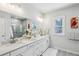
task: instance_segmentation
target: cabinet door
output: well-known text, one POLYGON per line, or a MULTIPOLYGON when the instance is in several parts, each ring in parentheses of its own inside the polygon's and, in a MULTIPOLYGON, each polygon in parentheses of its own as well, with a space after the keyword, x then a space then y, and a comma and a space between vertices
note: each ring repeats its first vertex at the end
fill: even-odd
POLYGON ((32 43, 33 44, 29 44, 27 50, 22 54, 25 56, 34 56, 34 49, 35 45, 32 43))
POLYGON ((35 55, 39 56, 40 55, 48 48, 48 39, 46 38, 44 38, 40 40, 36 46, 35 44, 35 50, 34 51, 35 55))
POLYGON ((41 44, 40 41, 35 41, 37 42, 33 42, 33 43, 29 45, 29 51, 30 51, 32 56, 39 56, 40 54, 39 55, 40 51, 39 52, 40 46, 39 45, 41 44))
POLYGON ((24 56, 35 56, 36 55, 36 51, 35 53, 37 47, 36 46, 38 45, 38 41, 36 42, 32 42, 34 43, 29 44, 27 50, 26 49, 23 53, 24 56))
POLYGON ((36 46, 35 44, 34 51, 34 55, 36 56, 40 56, 40 48, 43 47, 39 45, 42 43, 39 42, 36 46))
POLYGON ((43 38, 42 43, 41 45, 40 43, 40 53, 42 53, 47 49, 49 45, 49 41, 48 38, 43 38))

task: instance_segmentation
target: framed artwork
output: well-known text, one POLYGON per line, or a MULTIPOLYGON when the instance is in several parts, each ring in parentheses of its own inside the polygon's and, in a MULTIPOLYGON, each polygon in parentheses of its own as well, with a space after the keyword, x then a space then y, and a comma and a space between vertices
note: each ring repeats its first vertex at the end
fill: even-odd
POLYGON ((65 27, 65 16, 57 16, 56 18, 55 16, 54 23, 54 34, 59 35, 64 35, 65 27))
POLYGON ((72 29, 77 29, 78 27, 78 17, 75 16, 71 18, 71 20, 70 24, 72 29))

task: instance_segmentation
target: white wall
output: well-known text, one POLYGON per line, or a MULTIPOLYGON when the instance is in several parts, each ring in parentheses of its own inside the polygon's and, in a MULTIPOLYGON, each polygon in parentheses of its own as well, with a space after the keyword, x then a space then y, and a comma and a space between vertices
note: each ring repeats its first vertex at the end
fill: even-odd
POLYGON ((0 43, 3 42, 5 42, 9 40, 10 36, 10 28, 11 24, 10 26, 11 22, 11 19, 9 14, 5 13, 0 11, 0 43), (2 36, 3 35, 5 36, 2 36))
MULTIPOLYGON (((79 5, 78 4, 70 7, 68 7, 61 9, 57 10, 53 12, 48 13, 47 16, 47 18, 48 16, 51 21, 51 29, 50 33, 51 37, 51 42, 50 40, 51 44, 50 43, 51 47, 59 48, 65 50, 70 51, 76 53, 78 53, 79 55, 79 41, 77 41, 69 40, 69 33, 72 33, 73 31, 70 27, 70 20, 72 16, 79 16, 79 5), (65 16, 66 17, 65 22, 65 35, 53 35, 53 29, 54 31, 53 22, 53 17, 55 17, 56 16, 65 16)), ((75 32, 79 33, 79 27, 76 31, 75 29, 75 32)))
POLYGON ((18 4, 16 5, 21 5, 21 7, 23 10, 25 17, 33 20, 36 20, 36 17, 41 15, 40 11, 38 9, 31 5, 27 3, 25 4, 18 4))

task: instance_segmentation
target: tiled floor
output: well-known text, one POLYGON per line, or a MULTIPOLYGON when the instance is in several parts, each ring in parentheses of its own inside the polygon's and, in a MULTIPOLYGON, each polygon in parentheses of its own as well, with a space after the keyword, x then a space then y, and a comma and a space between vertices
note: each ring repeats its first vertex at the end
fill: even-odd
POLYGON ((79 56, 79 55, 78 55, 71 53, 65 51, 59 50, 58 49, 57 56, 79 56))

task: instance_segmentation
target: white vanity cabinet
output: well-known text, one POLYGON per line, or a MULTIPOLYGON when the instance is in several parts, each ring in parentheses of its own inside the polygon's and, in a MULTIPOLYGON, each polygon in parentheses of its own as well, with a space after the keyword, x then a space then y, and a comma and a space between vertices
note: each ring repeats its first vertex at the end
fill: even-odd
POLYGON ((5 56, 9 56, 7 55, 12 56, 40 56, 40 55, 44 53, 42 52, 46 52, 45 51, 49 46, 49 38, 47 37, 42 37, 44 38, 39 38, 34 41, 33 41, 30 43, 24 45, 9 52, 8 53, 8 54, 3 55, 5 56), (39 39, 39 40, 38 41, 38 39, 39 39))
POLYGON ((34 42, 28 45, 28 49, 27 49, 25 53, 24 51, 24 56, 34 56, 39 55, 39 49, 40 45, 39 47, 40 42, 39 41, 35 41, 37 42, 34 42))

